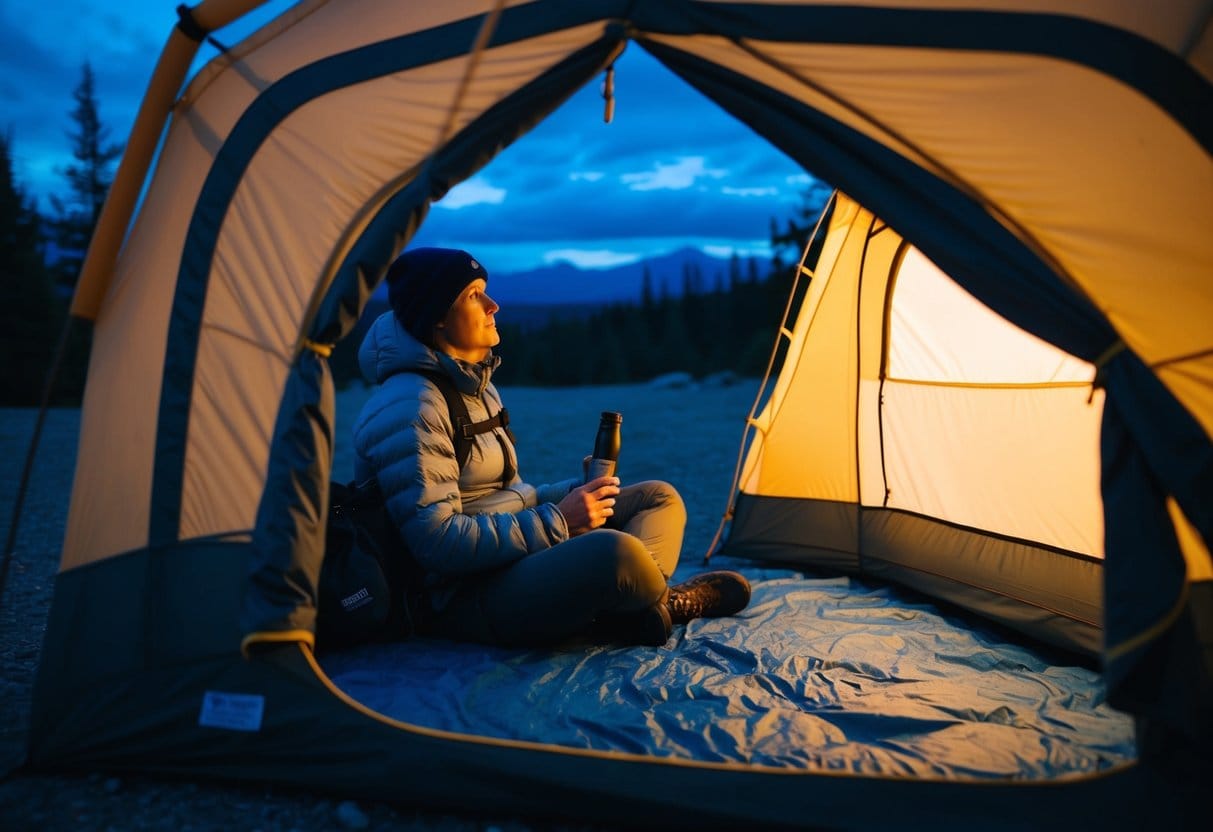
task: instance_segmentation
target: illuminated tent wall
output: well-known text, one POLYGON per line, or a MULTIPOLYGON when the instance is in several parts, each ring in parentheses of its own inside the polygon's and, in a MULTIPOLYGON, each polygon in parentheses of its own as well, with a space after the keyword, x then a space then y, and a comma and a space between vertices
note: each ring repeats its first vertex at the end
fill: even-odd
POLYGON ((352 324, 385 267, 423 220, 428 206, 603 71, 630 40, 815 173, 875 211, 984 304, 1039 338, 1096 367, 1105 397, 1099 426, 1104 568, 1103 660, 1113 696, 1152 724, 1178 723, 1179 737, 1208 733, 1208 639, 1213 433, 1213 235, 1208 233, 1213 206, 1213 38, 1206 2, 1170 2, 1143 11, 1136 0, 831 3, 644 2, 313 0, 301 3, 209 64, 181 91, 197 42, 254 5, 244 0, 206 0, 170 34, 81 275, 73 313, 96 321, 69 520, 35 692, 30 758, 37 767, 132 768, 288 783, 370 796, 509 811, 578 813, 602 821, 845 822, 933 811, 956 822, 977 807, 1009 820, 1050 808, 1073 817, 1098 800, 1124 800, 1130 791, 1115 781, 998 789, 789 772, 572 751, 427 731, 373 715, 329 686, 310 653, 333 431, 333 391, 323 354, 352 324))
POLYGON ((833 208, 821 255, 792 329, 783 369, 753 427, 725 553, 869 574, 906 584, 1073 651, 1096 655, 1102 648, 1103 517, 1100 496, 1099 432, 1104 394, 1091 388, 1095 368, 1006 321, 968 294, 886 224, 848 198, 840 195, 833 208))

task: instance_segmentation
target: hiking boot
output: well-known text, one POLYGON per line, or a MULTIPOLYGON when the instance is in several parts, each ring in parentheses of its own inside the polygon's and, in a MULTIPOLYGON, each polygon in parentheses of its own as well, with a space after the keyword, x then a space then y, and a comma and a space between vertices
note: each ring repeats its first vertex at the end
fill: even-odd
POLYGON ((694 618, 731 616, 745 608, 750 601, 751 589, 746 578, 737 572, 729 571, 713 571, 699 574, 678 585, 670 587, 666 603, 673 624, 684 624, 694 618))

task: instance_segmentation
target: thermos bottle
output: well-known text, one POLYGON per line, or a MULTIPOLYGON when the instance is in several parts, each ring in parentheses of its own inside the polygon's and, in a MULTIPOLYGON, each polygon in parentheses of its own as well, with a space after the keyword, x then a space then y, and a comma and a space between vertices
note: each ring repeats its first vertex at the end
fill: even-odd
POLYGON ((622 414, 618 412, 604 411, 601 416, 595 440, 593 454, 587 466, 587 482, 599 477, 614 475, 621 446, 621 434, 620 429, 622 414))

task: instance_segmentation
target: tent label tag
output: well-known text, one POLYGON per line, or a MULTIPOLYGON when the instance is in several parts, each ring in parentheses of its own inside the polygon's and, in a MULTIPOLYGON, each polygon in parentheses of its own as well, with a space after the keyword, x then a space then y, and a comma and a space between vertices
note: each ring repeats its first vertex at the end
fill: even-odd
POLYGON ((265 701, 262 695, 246 694, 212 691, 205 691, 197 724, 203 727, 221 728, 242 731, 260 731, 265 701))

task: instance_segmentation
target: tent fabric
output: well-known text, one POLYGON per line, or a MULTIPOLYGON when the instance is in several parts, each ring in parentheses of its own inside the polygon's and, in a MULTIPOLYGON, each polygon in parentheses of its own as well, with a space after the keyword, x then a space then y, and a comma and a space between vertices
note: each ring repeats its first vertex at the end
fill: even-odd
MULTIPOLYGON (((415 732, 371 714, 328 686, 310 657, 327 481, 336 430, 325 346, 349 331, 391 257, 408 241, 434 202, 602 71, 625 48, 641 48, 811 171, 867 207, 907 245, 874 236, 871 251, 894 259, 912 248, 1007 324, 1089 367, 1092 407, 1057 426, 1094 440, 1067 478, 1079 520, 1059 522, 1044 499, 1015 519, 940 474, 950 496, 933 501, 908 437, 963 402, 991 418, 1005 407, 1049 425, 1084 392, 1071 375, 1030 397, 1020 381, 973 395, 962 385, 904 383, 870 349, 837 366, 806 369, 806 381, 835 391, 826 411, 852 415, 823 442, 807 421, 798 429, 823 460, 839 460, 880 422, 878 398, 896 399, 894 490, 885 487, 870 449, 813 495, 745 495, 770 507, 787 498, 826 527, 786 526, 766 536, 733 530, 759 550, 828 550, 841 564, 884 569, 946 599, 1099 654, 1113 701, 1185 738, 1211 736, 1208 690, 1213 471, 1213 292, 1208 291, 1213 195, 1213 24, 1202 0, 1177 0, 1142 14, 1136 1, 891 0, 881 3, 547 0, 399 5, 389 0, 305 0, 204 67, 177 97, 166 129, 151 117, 184 53, 174 34, 131 145, 159 151, 149 181, 115 183, 117 192, 144 195, 133 222, 106 221, 108 239, 93 242, 77 309, 96 317, 76 471, 57 587, 36 692, 32 755, 41 765, 122 763, 391 792, 392 776, 428 770, 459 773, 435 800, 483 787, 484 806, 536 808, 557 784, 589 807, 610 809, 620 795, 676 816, 718 783, 752 796, 767 822, 801 822, 812 808, 776 775, 537 749, 415 732), (199 729, 196 698, 219 680, 249 697, 299 697, 245 736, 199 729), (319 732, 341 730, 392 763, 379 779, 342 772, 313 756, 319 732), (903 536, 920 552, 935 534, 948 534, 968 581, 898 560, 903 536), (1063 604, 1045 569, 1018 569, 1026 591, 1010 591, 1001 563, 1063 563, 1081 578, 1063 604), (864 558, 858 539, 893 541, 882 558, 864 558), (594 795, 589 783, 611 774, 612 795, 594 795), (515 771, 510 790, 492 786, 494 772, 515 771)), ((221 25, 251 3, 205 0, 195 19, 221 25)), ((860 797, 871 783, 839 781, 812 794, 827 803, 860 797)), ((697 811, 718 821, 746 817, 738 802, 716 795, 697 811)), ((1071 792, 1095 800, 1127 800, 1128 790, 1083 781, 1071 792)), ((922 804, 900 785, 882 784, 886 812, 922 804)), ((879 295, 866 295, 852 320, 878 320, 879 295)), ((948 791, 953 821, 979 800, 948 791)), ((1069 817, 1086 817, 1046 789, 1043 801, 1069 817)), ((796 432, 790 422, 768 419, 769 430, 796 432)), ((947 354, 918 351, 909 366, 947 354)), ((1021 818, 1013 797, 992 798, 1021 818)), ((835 335, 854 339, 841 315, 835 335)), ((991 465, 1017 461, 989 450, 991 465)))
POLYGON ((1090 656, 1101 655, 1103 643, 1103 566, 1100 560, 966 529, 908 513, 881 509, 863 509, 853 504, 817 500, 755 497, 742 493, 736 502, 732 531, 721 553, 766 562, 796 563, 845 574, 862 574, 889 580, 978 613, 1047 643, 1090 656))
MULTIPOLYGON (((1031 250, 1040 246, 1043 234, 1035 234, 1029 240, 1007 240, 992 258, 990 263, 970 263, 968 269, 954 267, 935 248, 945 248, 959 242, 968 244, 954 247, 964 252, 963 259, 973 260, 977 245, 989 245, 989 242, 1008 232, 1002 226, 1007 220, 1000 216, 990 221, 984 204, 991 204, 992 196, 974 205, 972 199, 964 200, 963 193, 982 192, 975 183, 968 185, 962 193, 949 192, 948 184, 931 171, 913 166, 913 160, 897 154, 894 148, 886 151, 888 158, 879 159, 878 148, 883 146, 878 140, 869 151, 858 141, 867 137, 863 131, 854 128, 842 120, 842 113, 815 115, 818 111, 797 113, 797 109, 806 110, 805 104, 793 109, 773 105, 799 102, 793 95, 774 100, 770 112, 751 111, 752 108, 742 109, 746 101, 741 99, 758 99, 764 88, 760 84, 778 81, 794 86, 794 82, 752 58, 746 67, 753 75, 738 74, 734 82, 746 84, 726 103, 765 135, 782 146, 794 140, 788 137, 802 137, 797 146, 785 148, 812 170, 837 172, 831 178, 866 204, 881 205, 880 214, 919 244, 924 251, 956 278, 963 280, 966 270, 981 267, 984 274, 1009 276, 1011 269, 1034 269, 1041 274, 1043 284, 1055 280, 1046 266, 1033 265, 1041 260, 1031 250), (824 149, 815 150, 810 145, 828 148, 831 136, 815 135, 817 131, 805 129, 814 126, 804 122, 812 118, 822 121, 822 129, 829 129, 838 135, 838 144, 856 148, 847 157, 826 158, 824 149), (956 240, 957 226, 977 224, 971 239, 956 240), (873 164, 892 164, 897 159, 907 160, 877 177, 873 164), (923 172, 905 184, 912 187, 909 193, 894 188, 917 170, 923 172), (873 177, 872 185, 861 180, 852 182, 852 178, 873 177), (1017 261, 1025 261, 1029 266, 1014 265, 1017 261), (796 117, 796 121, 791 121, 789 116, 796 117)), ((315 123, 348 124, 352 120, 337 113, 324 113, 324 106, 339 106, 339 96, 329 94, 334 90, 350 88, 359 92, 365 84, 357 83, 360 77, 367 77, 378 71, 390 71, 392 67, 383 67, 368 58, 383 52, 361 53, 352 43, 340 39, 333 45, 348 48, 339 56, 343 63, 326 62, 316 71, 291 73, 277 64, 281 53, 289 52, 289 45, 295 38, 306 43, 308 50, 316 50, 317 44, 307 37, 316 38, 319 30, 326 32, 335 27, 337 31, 344 31, 352 24, 348 22, 341 26, 334 24, 332 18, 341 3, 312 3, 298 21, 283 27, 262 49, 269 50, 269 44, 274 44, 271 66, 261 66, 258 49, 254 48, 259 42, 255 36, 247 50, 235 51, 249 67, 248 71, 259 72, 264 84, 277 77, 277 83, 270 85, 265 93, 252 100, 250 114, 234 123, 237 102, 247 100, 256 88, 250 89, 248 81, 239 71, 243 64, 226 67, 221 60, 200 78, 183 96, 183 113, 173 125, 160 169, 171 169, 173 177, 188 169, 198 171, 216 170, 218 172, 232 165, 239 171, 244 157, 254 152, 260 165, 267 165, 267 178, 275 162, 266 130, 285 133, 290 117, 301 119, 294 132, 308 137, 308 144, 318 145, 315 136, 319 133, 312 127, 315 123), (215 146, 226 136, 216 158, 222 157, 224 164, 218 167, 203 163, 207 149, 215 146), (363 65, 362 76, 332 71, 336 66, 363 65), (209 116, 210 108, 205 105, 214 100, 215 116, 209 116), (319 80, 312 79, 333 77, 335 80, 323 85, 319 80), (193 121, 192 131, 181 126, 193 121), (182 158, 177 159, 176 153, 181 153, 182 158)), ((1036 170, 1005 169, 1007 163, 994 167, 1003 171, 1007 180, 1029 193, 1032 189, 1026 184, 1026 177, 1032 173, 1032 180, 1043 183, 1036 186, 1036 192, 1066 193, 1070 209, 1055 224, 1074 222, 1071 218, 1083 217, 1084 227, 1076 228, 1073 234, 1078 239, 1098 238, 1104 244, 1092 248, 1091 246, 1076 247, 1086 256, 1094 256, 1089 250, 1099 250, 1099 263, 1083 271, 1100 281, 1099 290, 1131 293, 1123 302, 1117 301, 1117 306, 1125 308, 1118 313, 1132 318, 1137 315, 1157 319, 1160 310, 1152 309, 1131 291, 1136 284, 1131 275, 1140 274, 1145 267, 1132 268, 1132 264, 1141 263, 1140 247, 1132 247, 1129 242, 1134 239, 1131 229, 1125 229, 1123 234, 1116 227, 1105 228, 1097 223, 1107 219, 1121 224, 1139 216, 1149 206, 1140 205, 1140 190, 1126 181, 1123 185, 1107 183, 1118 178, 1093 171, 1082 180, 1088 182, 1101 181, 1101 189, 1121 188, 1117 194, 1091 194, 1089 188, 1073 182, 1073 188, 1064 179, 1083 173, 1085 175, 1090 162, 1077 166, 1074 159, 1060 158, 1058 148, 1075 145, 1082 147, 1083 160, 1106 158, 1098 151, 1096 145, 1083 144, 1072 139, 1073 134, 1067 132, 1065 143, 1047 132, 1052 129, 1049 122, 1037 118, 1032 120, 1032 129, 1042 134, 1025 136, 1024 119, 1009 105, 996 121, 983 121, 992 130, 1011 120, 1016 128, 1007 135, 1016 136, 1013 148, 1001 142, 977 143, 964 134, 958 138, 964 143, 963 154, 981 156, 983 151, 990 158, 1002 154, 1004 158, 1032 158, 1039 169, 1036 170), (1031 139, 1034 147, 1044 147, 1038 151, 1020 146, 1026 139, 1031 139)), ((1208 303, 1202 292, 1200 278, 1203 276, 1199 266, 1207 261, 1197 249, 1204 237, 1197 218, 1202 215, 1202 209, 1208 207, 1207 200, 1210 191, 1208 153, 1193 154, 1199 148, 1181 131, 1174 135, 1168 130, 1162 137, 1151 133, 1148 141, 1138 143, 1149 150, 1150 158, 1138 165, 1136 159, 1126 159, 1107 151, 1107 164, 1122 165, 1143 175, 1144 170, 1162 176, 1161 182, 1171 183, 1175 179, 1182 177, 1174 189, 1159 185, 1158 191, 1176 200, 1168 211, 1169 220, 1158 222, 1156 232, 1166 234, 1166 240, 1158 240, 1159 255, 1169 261, 1149 265, 1150 273, 1167 275, 1168 284, 1156 293, 1159 296, 1180 299, 1190 307, 1204 313, 1208 303), (1173 143, 1176 145, 1174 152, 1168 148, 1173 143), (1179 199, 1179 194, 1189 195, 1179 199)), ((284 148, 278 155, 280 161, 284 152, 293 167, 305 159, 307 169, 315 171, 314 184, 306 186, 317 190, 314 199, 311 194, 301 193, 305 186, 299 177, 269 177, 259 197, 247 196, 270 210, 267 216, 259 218, 254 233, 241 235, 241 239, 232 241, 242 245, 244 250, 237 249, 231 255, 232 265, 239 266, 248 272, 244 279, 253 285, 263 285, 271 273, 281 280, 281 275, 316 275, 323 280, 325 262, 330 257, 320 240, 332 240, 339 228, 330 229, 327 233, 309 233, 318 230, 304 227, 278 229, 275 223, 291 215, 287 210, 270 209, 270 206, 285 204, 285 198, 276 195, 289 180, 294 198, 305 204, 318 205, 326 202, 320 184, 334 181, 365 181, 365 174, 360 178, 339 169, 330 171, 328 165, 348 166, 349 159, 377 158, 381 154, 367 152, 362 154, 334 154, 313 158, 314 152, 298 158, 299 149, 294 145, 284 148), (278 257, 290 257, 298 262, 275 263, 260 256, 260 241, 267 236, 292 236, 315 241, 302 249, 278 246, 278 257)), ((1181 384, 1190 388, 1189 378, 1200 378, 1200 355, 1208 354, 1200 329, 1173 324, 1149 327, 1131 324, 1120 329, 1138 336, 1139 331, 1151 331, 1151 338, 1184 341, 1184 344, 1129 344, 1132 349, 1142 350, 1144 358, 1151 363, 1171 362, 1184 356, 1191 356, 1189 360, 1167 363, 1162 372, 1170 385, 1181 384)), ((598 8, 594 4, 577 4, 579 12, 561 11, 567 4, 523 4, 505 12, 499 25, 501 33, 518 31, 529 26, 529 31, 555 31, 559 26, 568 25, 568 15, 581 15, 579 19, 593 20, 595 14, 610 14, 622 10, 608 7, 598 8)), ((674 16, 672 9, 681 10, 686 16, 681 21, 666 21, 673 28, 675 22, 680 22, 681 27, 691 26, 696 31, 711 31, 714 22, 721 31, 730 31, 730 27, 715 18, 734 10, 730 4, 653 4, 652 8, 646 3, 637 10, 638 15, 648 13, 662 19, 674 16)), ((709 85, 710 79, 690 75, 690 65, 694 55, 699 54, 717 42, 707 35, 699 35, 701 41, 687 41, 696 51, 678 53, 682 60, 675 61, 675 53, 658 51, 661 44, 641 39, 643 18, 633 22, 633 38, 651 48, 670 65, 710 95, 724 95, 709 85)), ((1193 87, 1198 91, 1191 100, 1199 102, 1209 96, 1207 83, 1201 85, 1200 79, 1193 79, 1193 71, 1178 62, 1168 65, 1168 72, 1142 74, 1153 82, 1149 86, 1154 95, 1162 95, 1159 89, 1170 89, 1175 83, 1184 82, 1181 86, 1193 87)), ((928 77, 933 83, 917 89, 934 89, 938 85, 937 95, 949 97, 956 94, 948 79, 957 78, 956 85, 965 79, 964 51, 953 46, 943 52, 948 59, 959 61, 953 73, 936 69, 928 77)), ((408 181, 428 169, 406 159, 394 166, 395 171, 412 171, 412 175, 401 179, 398 173, 384 175, 381 184, 367 181, 363 193, 380 201, 385 195, 384 186, 403 190, 408 181)), ((429 63, 419 68, 423 77, 417 80, 426 82, 426 89, 432 89, 437 99, 443 85, 452 93, 461 78, 458 69, 447 65, 440 59, 432 72, 429 63), (445 68, 445 74, 434 78, 428 76, 445 68)), ((453 42, 471 43, 478 21, 475 18, 452 25, 455 29, 440 29, 442 37, 434 37, 436 45, 445 46, 450 52, 439 50, 422 58, 459 53, 453 42)), ((1030 96, 1032 106, 1040 106, 1038 93, 1041 88, 1061 97, 1067 90, 1061 79, 1052 78, 1040 83, 1027 84, 1024 80, 1024 96, 1030 96)), ((941 115, 966 112, 964 106, 932 107, 933 102, 923 101, 918 104, 919 118, 930 117, 938 126, 941 115)), ((749 34, 759 36, 765 34, 774 44, 798 36, 791 34, 803 29, 766 23, 763 29, 749 34)), ((901 65, 890 65, 881 72, 883 79, 911 78, 910 53, 904 48, 895 51, 903 56, 901 65)), ((220 521, 221 514, 208 519, 200 517, 196 528, 191 523, 181 530, 186 535, 205 533, 205 526, 215 525, 251 526, 251 516, 243 524, 234 524, 231 520, 220 521)), ((503 80, 493 78, 492 67, 496 65, 494 48, 487 50, 476 77, 489 87, 503 80)), ((190 202, 186 198, 192 191, 178 177, 171 180, 171 194, 165 194, 179 214, 181 204, 190 202)), ((880 25, 885 18, 879 14, 880 10, 851 10, 864 16, 861 32, 878 32, 890 24, 880 25)), ((297 338, 269 338, 269 344, 277 343, 272 350, 289 363, 298 347, 297 338)), ((775 15, 793 13, 784 7, 768 9, 763 4, 747 7, 754 12, 749 17, 778 22, 775 15)), ((244 332, 253 344, 262 341, 248 320, 240 321, 240 325, 216 322, 216 326, 230 327, 236 333, 244 332)), ((116 281, 122 282, 130 262, 130 269, 136 269, 139 252, 127 248, 116 281)), ((1126 33, 1121 35, 1129 39, 1136 48, 1129 53, 1136 57, 1139 52, 1152 54, 1159 47, 1151 41, 1135 42, 1126 33)), ((985 24, 986 33, 1004 31, 1006 14, 992 15, 985 24)), ((1062 64, 1059 69, 1054 59, 1021 58, 1046 65, 1065 79, 1071 64, 1062 64)), ((102 551, 118 552, 139 544, 138 538, 125 538, 113 547, 101 544, 102 551)), ((369 212, 374 210, 376 202, 363 209, 354 227, 346 229, 345 239, 359 236, 355 233, 369 212)), ((1098 19, 1100 14, 1115 17, 1125 13, 1116 3, 1089 13, 1098 19)), ((452 181, 431 181, 431 195, 419 194, 421 200, 441 194, 452 181)), ((207 210, 211 215, 206 224, 213 226, 225 210, 221 200, 207 210)), ((1171 39, 1176 40, 1174 31, 1185 31, 1178 22, 1184 19, 1178 9, 1170 20, 1171 39)), ((1160 119, 1158 117, 1134 119, 1134 135, 1160 119)), ((157 211, 164 206, 151 193, 158 190, 154 180, 149 195, 147 210, 157 211)), ((870 66, 871 53, 868 47, 857 48, 853 60, 860 60, 861 53, 864 67, 870 66)), ((254 180, 253 167, 247 167, 241 181, 243 191, 251 189, 254 180)), ((1121 105, 1126 103, 1117 99, 1115 111, 1115 125, 1131 116, 1121 105)), ((408 158, 416 160, 427 157, 418 154, 426 149, 420 137, 407 144, 418 149, 408 158)), ((819 10, 818 16, 807 20, 812 23, 829 23, 831 9, 819 10)), ((501 61, 509 65, 510 58, 517 59, 508 46, 498 46, 501 61)), ((254 453, 250 473, 263 469, 264 463, 255 460, 267 458, 267 454, 254 453)), ((734 61, 752 54, 733 46, 727 56, 734 61)), ((271 299, 261 298, 252 308, 264 308, 267 312, 277 305, 271 299)), ((1049 25, 1062 25, 1053 16, 1036 22, 1047 32, 1049 25)), ((850 64, 838 58, 818 70, 826 72, 832 65, 842 69, 850 64)), ((360 120, 377 110, 365 104, 357 109, 360 120)), ((299 296, 292 298, 296 318, 304 309, 299 296)), ((1206 408, 1192 408, 1201 420, 1207 434, 1211 421, 1199 416, 1206 408)), ((143 523, 120 524, 134 534, 145 525, 143 523)), ((156 239, 170 246, 168 242, 175 235, 163 235, 165 228, 156 229, 163 234, 156 239)), ((812 4, 801 5, 799 14, 816 13, 812 4)), ((207 492, 207 505, 223 505, 216 501, 220 497, 207 492)), ((1085 89, 1071 93, 1077 100, 1088 101, 1085 89)), ((179 431, 161 431, 162 440, 180 442, 180 439, 171 439, 171 434, 179 431)), ((249 506, 249 500, 230 499, 234 511, 238 505, 249 506)), ((284 333, 291 329, 286 318, 275 328, 284 333)), ((249 491, 255 493, 257 478, 249 476, 249 491)), ((381 268, 382 262, 367 262, 368 271, 381 268)), ((586 41, 576 41, 576 44, 562 44, 566 52, 586 41)), ((234 195, 234 210, 241 212, 239 195, 234 195)), ((1135 101, 1142 94, 1136 90, 1125 96, 1135 101)), ((1189 107, 1191 113, 1208 112, 1209 108, 1189 107)), ((359 203, 352 193, 346 201, 351 207, 359 203)), ((1108 95, 1122 88, 1110 81, 1108 95)), ((1192 397, 1180 392, 1181 399, 1191 406, 1192 397)), ((802 95, 821 96, 812 90, 799 90, 802 95)), ((1060 262, 1055 254, 1048 254, 1046 262, 1060 262)), ((972 167, 985 171, 985 166, 974 160, 972 167)), ((188 375, 173 384, 190 384, 188 375)), ((250 206, 250 217, 257 217, 256 205, 250 206)), ((147 292, 138 293, 143 303, 148 303, 147 292)), ((191 415, 191 424, 200 421, 198 412, 191 415)), ((815 46, 804 44, 798 48, 810 52, 815 46)), ((1083 78, 1091 74, 1088 70, 1074 72, 1083 78)), ((566 96, 576 86, 571 85, 560 92, 566 96)), ((808 103, 808 108, 820 103, 816 96, 808 103)), ((197 476, 205 481, 207 471, 197 471, 197 476)), ((517 82, 517 77, 506 75, 505 82, 517 82)), ((825 37, 839 26, 825 28, 825 37)), ((271 385, 270 389, 281 389, 281 381, 271 385)), ((1062 202, 1055 202, 1054 210, 1060 212, 1062 202)), ((1120 135, 1116 130, 1104 130, 1109 135, 1120 135)), ((1059 133, 1074 125, 1058 126, 1059 133)), ((925 27, 913 27, 911 30, 921 33, 925 27)), ((1171 123, 1165 119, 1160 126, 1160 130, 1171 123)), ((938 133, 949 135, 941 124, 938 133)), ((399 227, 390 229, 392 234, 401 233, 399 227)), ((1101 348, 1116 339, 1101 341, 1101 348)), ((127 400, 135 401, 147 395, 134 396, 127 400)), ((1015 280, 1003 280, 1004 284, 1015 285, 1015 280)), ((298 224, 301 218, 292 217, 290 222, 298 224)), ((159 354, 158 350, 148 350, 150 356, 159 354)), ((1192 115, 1187 121, 1199 120, 1198 115, 1192 115)), ((1203 25, 1203 21, 1196 21, 1189 26, 1203 25)), ((1066 25, 1077 25, 1067 17, 1066 25)), ((1100 26, 1092 26, 1092 30, 1104 31, 1100 26)), ((1151 29, 1150 37, 1161 37, 1151 29)), ((387 41, 388 31, 379 33, 387 41)), ((452 17, 457 16, 458 8, 452 9, 452 17)), ((172 380, 178 377, 177 373, 167 375, 172 380)), ((202 465, 202 462, 191 460, 192 465, 202 465)), ((595 34, 605 30, 595 26, 595 34)), ((956 170, 954 162, 946 169, 956 170)), ((382 246, 390 252, 392 244, 382 246)), ((1022 48, 1030 55, 1027 43, 1022 48)), ((1026 220, 1017 224, 1024 229, 1026 220)), ((191 427, 191 433, 203 427, 191 427)), ((1064 99, 1050 113, 1062 106, 1064 99)), ((952 149, 953 153, 960 153, 960 148, 952 149)), ((141 242, 133 238, 132 243, 138 245, 141 242)), ((975 95, 983 97, 979 88, 975 95)), ((205 257, 205 247, 199 253, 205 257)), ((208 297, 215 297, 213 292, 208 292, 208 297)), ((906 129, 897 130, 900 136, 906 129)), ((167 460, 177 454, 166 455, 167 460)), ((230 309, 224 315, 237 311, 230 309)), ((187 477, 187 482, 193 481, 193 477, 187 477)), ((1077 108, 1078 112, 1085 112, 1083 108, 1077 108)), ((217 298, 210 302, 217 305, 217 298)), ((310 57, 310 51, 302 57, 310 57)), ((1005 214, 1005 206, 999 211, 1005 214)), ((240 496, 252 496, 243 492, 240 496)), ((74 553, 74 545, 68 547, 74 553)), ((371 125, 366 125, 369 134, 371 125)), ((173 474, 170 483, 177 477, 173 474)), ((940 11, 939 14, 952 14, 940 11)), ((973 35, 979 46, 976 34, 973 35)), ((247 449, 246 454, 255 448, 247 449)))
POLYGON ((959 287, 892 228, 844 194, 836 197, 813 278, 789 335, 786 359, 763 410, 754 417, 755 436, 740 475, 740 493, 724 552, 734 555, 795 562, 894 579, 1066 648, 1096 655, 1104 648, 1104 518, 1100 497, 1100 429, 1104 397, 1091 389, 1094 368, 1008 322, 959 287))
MULTIPOLYGON (((953 239, 937 250, 930 242, 931 228, 952 227, 953 217, 934 216, 928 207, 968 201, 938 180, 928 181, 923 171, 910 168, 906 160, 879 147, 872 150, 873 159, 889 166, 874 187, 886 190, 888 181, 921 180, 913 183, 914 200, 883 216, 909 233, 921 234, 921 245, 949 274, 981 299, 1022 326, 1058 339, 1075 354, 1093 362, 1118 342, 1115 332, 1068 287, 1058 283, 1042 260, 1026 261, 1032 255, 1019 245, 994 252, 986 248, 1005 233, 995 218, 972 207, 964 212, 964 220, 980 227, 976 243, 970 238, 953 239), (1077 341, 1083 320, 1094 330, 1088 338, 1077 341), (919 200, 927 193, 925 208, 919 200), (1040 287, 1037 294, 1028 287, 1040 287)), ((1208 428, 1195 425, 1190 415, 1148 398, 1142 401, 1143 412, 1151 414, 1150 439, 1126 441, 1146 442, 1170 462, 1166 470, 1152 470, 1152 476, 1168 478, 1159 491, 1188 494, 1180 503, 1193 522, 1206 513, 1208 485, 1213 484, 1213 467, 1208 456, 1208 428), (1159 412, 1174 416, 1176 420, 1161 431, 1159 412), (1184 454, 1181 448, 1196 448, 1195 454, 1184 454)), ((1148 587, 1135 580, 1142 566, 1125 563, 1124 595, 1134 595, 1139 589, 1146 598, 1118 605, 1109 620, 1107 634, 1113 647, 1135 641, 1141 646, 1150 641, 1137 638, 1173 616, 1184 579, 1184 559, 1175 545, 1165 542, 1171 533, 1159 527, 1153 537, 1164 542, 1147 549, 1131 547, 1132 558, 1146 558, 1156 583, 1148 587)), ((869 160, 854 161, 855 148, 865 146, 862 138, 828 122, 825 134, 810 134, 800 125, 789 125, 784 134, 797 135, 806 146, 815 138, 841 145, 848 158, 829 157, 817 146, 805 162, 809 169, 849 171, 837 178, 841 183, 851 181, 850 171, 858 171, 857 194, 867 194, 874 186, 863 179, 870 174, 869 160)), ((731 93, 716 98, 731 111, 748 112, 755 122, 767 116, 743 95, 731 93)), ((1135 661, 1137 650, 1116 650, 1109 671, 1113 679, 1123 676, 1135 661)), ((1137 522, 1132 513, 1110 515, 1111 524, 1137 522)), ((1134 359, 1128 351, 1113 358, 1110 365, 1128 364, 1134 359)), ((1119 385, 1109 367, 1104 386, 1114 390, 1119 385)), ((1200 292, 1200 277, 1194 273, 1187 294, 1200 292)), ((863 201, 886 203, 884 195, 860 196, 863 201)), ((1205 348, 1189 354, 1198 362, 1210 353, 1205 348)), ((787 101, 771 107, 785 113, 791 108, 787 101)), ((1201 534, 1207 539, 1213 531, 1207 525, 1201 534)), ((1141 491, 1129 500, 1147 498, 1141 491)), ((1113 419, 1118 410, 1104 411, 1113 419)), ((687 74, 692 83, 703 79, 687 74)), ((790 150, 795 158, 807 158, 790 150)), ((1134 394, 1143 388, 1133 384, 1134 394)), ((1157 714, 1166 717, 1166 707, 1157 714)))

